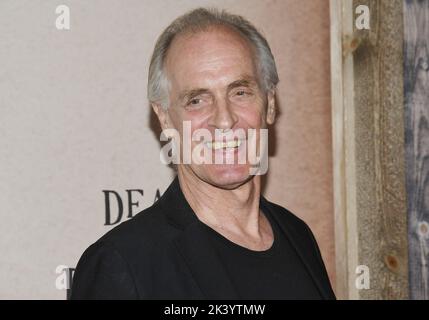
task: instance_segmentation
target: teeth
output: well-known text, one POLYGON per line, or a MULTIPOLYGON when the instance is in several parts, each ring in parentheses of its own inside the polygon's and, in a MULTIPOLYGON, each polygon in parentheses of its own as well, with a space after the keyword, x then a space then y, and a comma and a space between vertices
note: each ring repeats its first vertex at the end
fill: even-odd
POLYGON ((216 150, 224 148, 235 148, 240 146, 242 142, 241 140, 229 140, 231 141, 223 142, 218 141, 212 142, 207 142, 206 145, 210 148, 214 150, 216 150))

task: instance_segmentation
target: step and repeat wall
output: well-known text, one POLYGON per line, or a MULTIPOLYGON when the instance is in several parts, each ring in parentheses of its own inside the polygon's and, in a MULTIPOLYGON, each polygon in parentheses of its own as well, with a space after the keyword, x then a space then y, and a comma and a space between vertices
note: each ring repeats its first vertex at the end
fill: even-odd
POLYGON ((264 191, 267 198, 287 208, 306 221, 315 233, 331 278, 335 283, 332 187, 329 56, 329 1, 269 0, 208 0, 204 1, 180 0, 90 0, 57 1, 49 0, 1 0, 0 8, 0 299, 66 299, 73 269, 84 250, 107 231, 154 203, 173 179, 174 171, 159 161, 160 145, 156 120, 146 100, 146 90, 148 63, 156 39, 165 27, 177 16, 191 9, 202 6, 223 8, 246 17, 260 29, 269 41, 277 63, 281 81, 278 88, 280 113, 273 136, 271 155, 264 191), (69 29, 64 16, 65 8, 69 10, 69 29))

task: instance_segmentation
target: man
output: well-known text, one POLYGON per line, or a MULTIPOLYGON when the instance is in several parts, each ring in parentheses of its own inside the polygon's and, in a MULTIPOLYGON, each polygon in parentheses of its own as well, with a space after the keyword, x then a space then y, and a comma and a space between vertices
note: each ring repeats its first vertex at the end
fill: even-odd
MULTIPOLYGON (((249 161, 239 163, 236 158, 249 150, 241 146, 252 141, 264 145, 260 132, 275 121, 275 89, 278 79, 275 62, 267 42, 251 24, 241 17, 212 9, 196 9, 175 20, 161 35, 155 47, 149 70, 148 97, 164 132, 178 131, 181 136, 185 134, 184 123, 190 123, 191 133, 204 129, 216 138, 218 133, 255 130, 259 133, 251 137, 247 134, 238 141, 214 138, 202 146, 211 161, 217 156, 236 161, 225 163, 186 162, 182 154, 177 165, 177 176, 161 198, 152 206, 109 232, 86 250, 77 265, 72 288, 72 299, 335 299, 315 238, 306 224, 284 208, 270 202, 261 196, 261 176, 251 172, 254 164, 249 161)), ((202 145, 193 140, 191 144, 191 152, 202 145)), ((183 152, 185 147, 178 139, 178 149, 183 152)))

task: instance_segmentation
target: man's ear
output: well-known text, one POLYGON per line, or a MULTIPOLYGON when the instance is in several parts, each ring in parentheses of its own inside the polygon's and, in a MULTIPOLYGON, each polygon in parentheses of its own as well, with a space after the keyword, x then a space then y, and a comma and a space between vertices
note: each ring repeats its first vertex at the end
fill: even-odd
POLYGON ((276 114, 276 108, 275 89, 272 89, 268 91, 267 98, 267 103, 268 101, 266 120, 267 124, 271 125, 275 122, 276 114))
POLYGON ((153 109, 156 114, 160 124, 162 130, 164 130, 170 128, 170 125, 168 116, 168 112, 158 103, 151 103, 151 105, 153 109))

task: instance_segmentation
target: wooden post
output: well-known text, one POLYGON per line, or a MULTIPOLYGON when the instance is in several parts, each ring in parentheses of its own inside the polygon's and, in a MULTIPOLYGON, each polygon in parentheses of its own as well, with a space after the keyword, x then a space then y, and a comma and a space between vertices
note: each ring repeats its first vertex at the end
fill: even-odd
POLYGON ((331 36, 332 110, 334 166, 334 183, 337 292, 338 297, 344 299, 401 299, 408 298, 407 218, 405 190, 404 143, 403 42, 403 0, 331 0, 331 36), (356 30, 355 23, 356 16, 355 9, 358 5, 367 5, 370 11, 370 30, 356 30), (370 274, 370 289, 358 289, 356 285, 356 268, 360 265, 368 266, 370 274))
MULTIPOLYGON (((351 55, 344 55, 343 40, 353 33, 353 26, 352 1, 330 0, 331 29, 331 70, 333 153, 333 174, 335 233, 336 279, 336 296, 341 299, 356 299, 358 295, 353 284, 353 269, 357 264, 357 246, 355 242, 357 238, 356 207, 354 200, 355 191, 347 189, 347 181, 355 180, 354 175, 354 159, 354 145, 353 96, 351 91, 353 87, 353 63, 351 55)), ((355 184, 348 183, 352 189, 355 184)))
POLYGON ((429 299, 429 285, 428 281, 429 273, 429 149, 429 1, 412 1, 406 0, 404 4, 405 44, 404 48, 405 70, 405 110, 407 182, 408 206, 408 217, 410 285, 410 299, 429 299))

